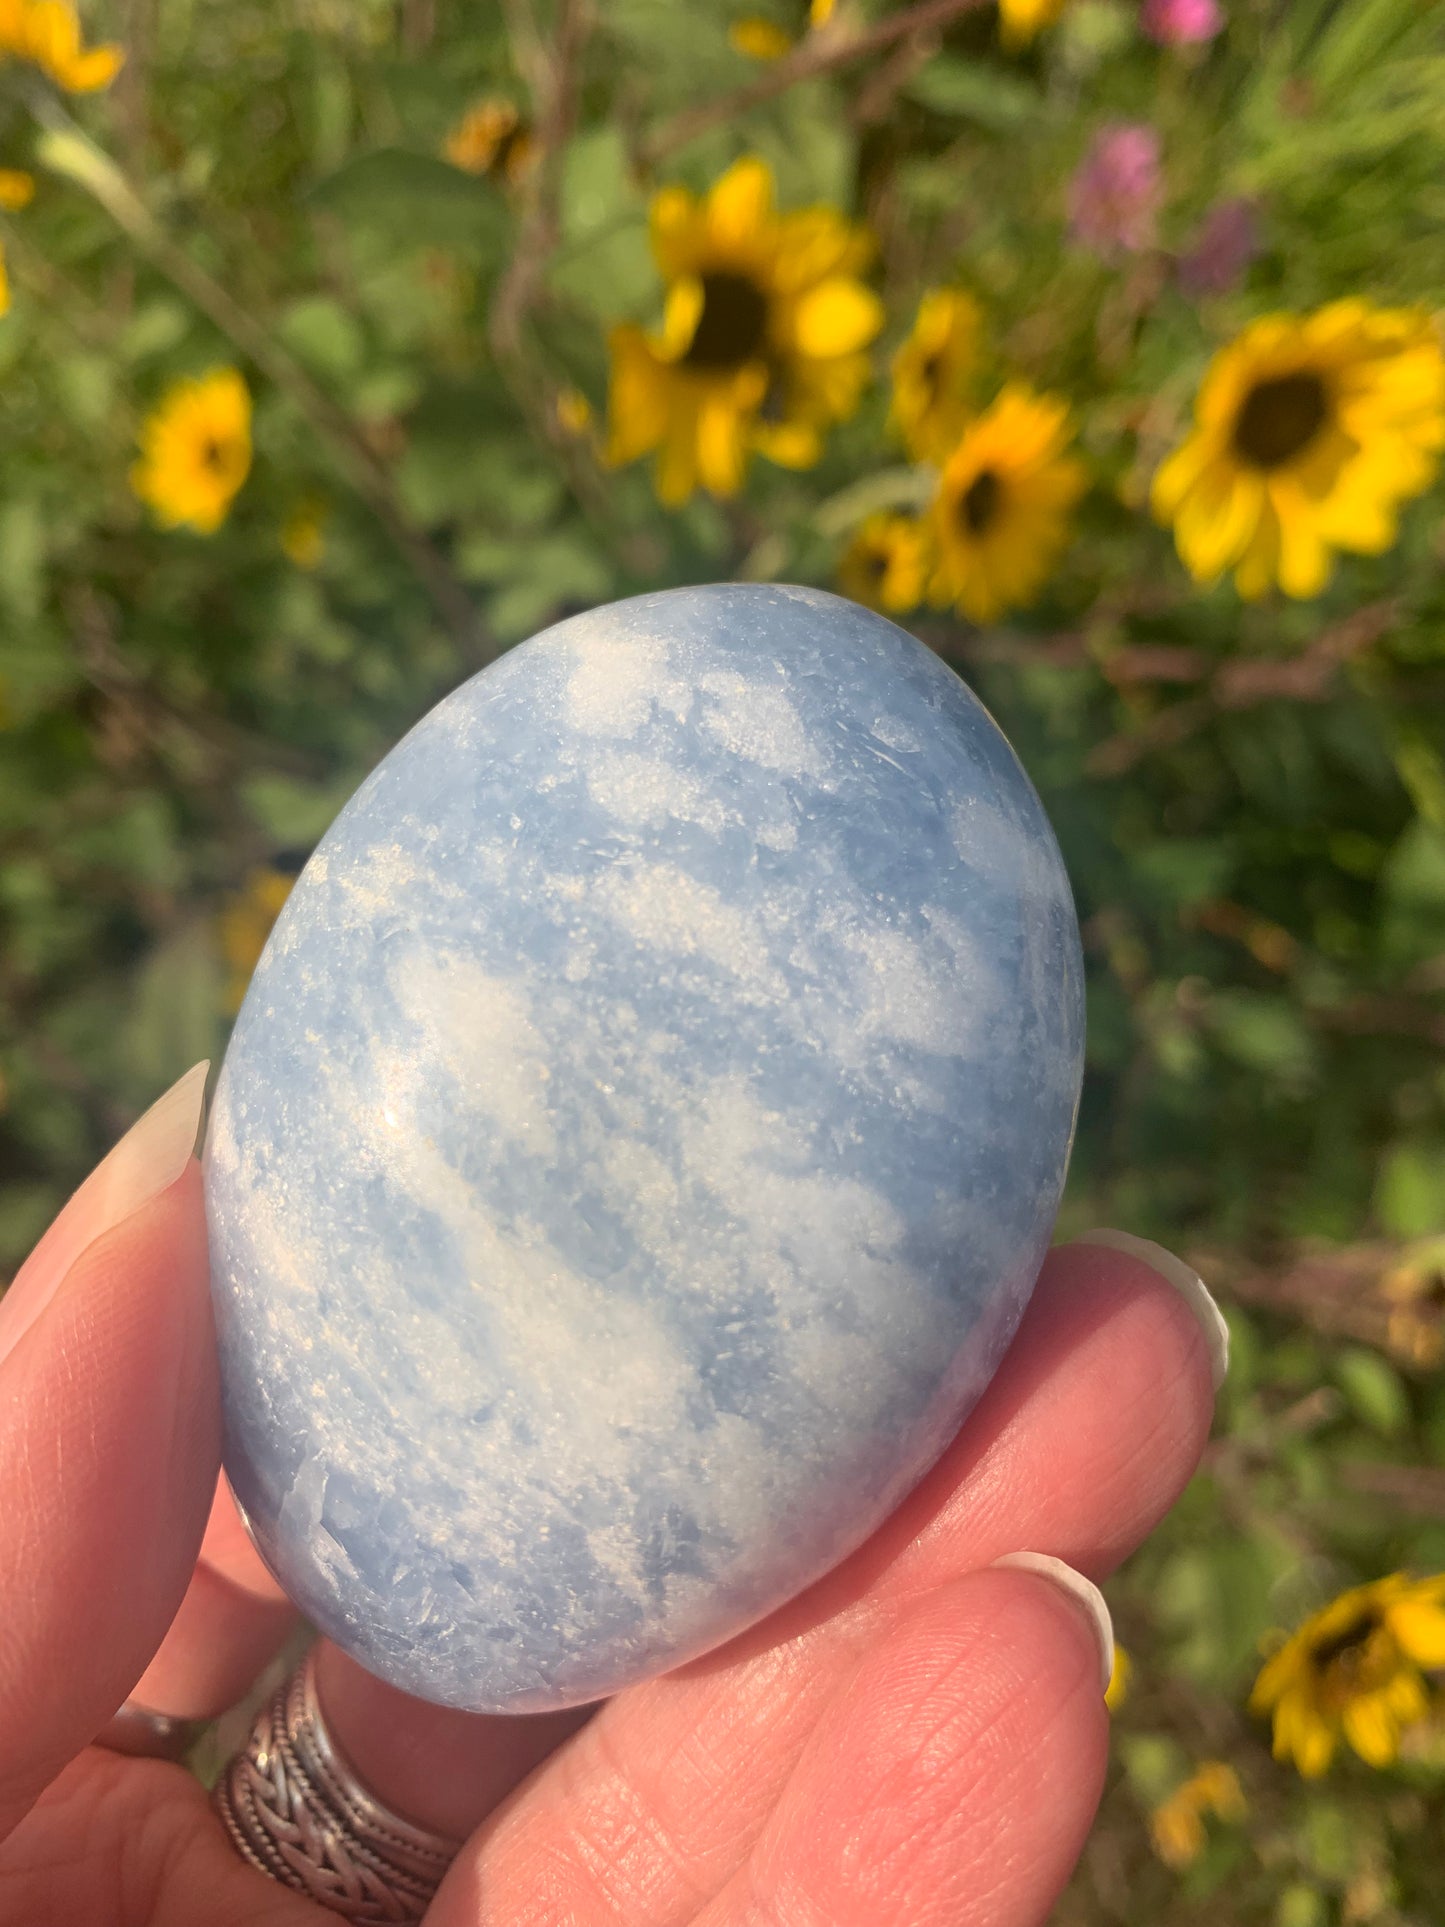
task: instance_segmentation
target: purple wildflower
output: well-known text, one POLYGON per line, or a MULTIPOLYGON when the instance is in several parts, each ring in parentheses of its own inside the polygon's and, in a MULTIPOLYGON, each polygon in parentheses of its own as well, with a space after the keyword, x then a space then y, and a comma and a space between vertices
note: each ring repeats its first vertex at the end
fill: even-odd
POLYGON ((1204 42, 1215 37, 1225 25, 1225 17, 1217 0, 1143 0, 1140 23, 1145 34, 1160 44, 1167 45, 1204 42))
POLYGON ((1235 286, 1260 250, 1259 218, 1254 203, 1242 197, 1219 202, 1209 213, 1177 264, 1177 280, 1182 291, 1191 298, 1222 294, 1235 286))
POLYGON ((1126 123, 1102 128, 1074 176, 1069 189, 1070 225, 1075 240, 1103 255, 1144 250, 1153 244, 1156 218, 1162 194, 1159 135, 1148 124, 1126 123))

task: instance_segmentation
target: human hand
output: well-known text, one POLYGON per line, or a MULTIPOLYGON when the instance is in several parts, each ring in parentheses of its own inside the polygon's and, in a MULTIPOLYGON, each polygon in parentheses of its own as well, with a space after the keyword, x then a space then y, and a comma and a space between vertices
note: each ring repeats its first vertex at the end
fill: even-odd
MULTIPOLYGON (((382 1685, 322 1641, 318 1681, 330 1731, 378 1797, 422 1825, 466 1840, 425 1918, 431 1927, 1024 1927, 1045 1919, 1081 1848, 1100 1793, 1109 1740, 1100 1669, 1108 1621, 1091 1589, 1146 1537, 1190 1478, 1208 1434, 1223 1328, 1206 1295, 1173 1286, 1138 1254, 1083 1242, 1051 1253, 1014 1343, 986 1394, 939 1461, 879 1531, 811 1589, 716 1651, 600 1704, 554 1715, 475 1717, 425 1705, 382 1685), (1023 1549, 1068 1562, 1052 1576, 994 1563, 1023 1549)), ((89 1744, 125 1699, 182 1717, 210 1716, 238 1700, 294 1628, 293 1614, 246 1540, 218 1476, 218 1393, 196 1133, 205 1075, 201 1066, 156 1105, 73 1198, 22 1269, 0 1311, 0 1924, 44 1927, 323 1927, 337 1918, 239 1859, 199 1784, 180 1767, 89 1744)))

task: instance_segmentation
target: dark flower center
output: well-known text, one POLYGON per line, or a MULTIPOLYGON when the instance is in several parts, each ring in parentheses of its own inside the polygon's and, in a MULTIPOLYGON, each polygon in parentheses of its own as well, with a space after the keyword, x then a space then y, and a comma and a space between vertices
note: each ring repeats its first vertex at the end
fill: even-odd
POLYGON ((936 401, 942 387, 944 368, 942 350, 929 355, 922 363, 919 370, 921 382, 931 403, 936 401))
POLYGON ((1384 1622, 1376 1608, 1362 1608, 1356 1618, 1329 1639, 1311 1647, 1310 1652, 1312 1664, 1322 1673, 1343 1659, 1348 1665, 1353 1663, 1359 1652, 1384 1622))
POLYGON ((509 173, 525 156, 530 143, 530 133, 518 119, 500 135, 488 164, 488 170, 509 173))
POLYGON ((962 496, 959 505, 959 517, 968 533, 974 537, 984 533, 997 516, 1001 503, 1003 491, 1001 482, 995 471, 985 468, 979 472, 962 496))
POLYGON ((1237 453, 1255 466, 1268 469, 1280 466, 1304 450, 1329 418, 1329 397, 1323 380, 1316 373, 1300 372, 1256 383, 1248 393, 1235 421, 1233 439, 1237 453))
POLYGON ((865 553, 862 559, 865 576, 875 582, 881 582, 887 572, 889 565, 889 554, 882 548, 873 548, 865 553))
POLYGON ((682 359, 685 366, 702 370, 734 369, 755 358, 765 341, 769 307, 764 293, 747 276, 719 270, 702 274, 703 304, 691 343, 682 359))
POLYGON ((217 438, 208 436, 201 445, 200 456, 202 465, 213 472, 219 472, 224 466, 225 450, 217 438))

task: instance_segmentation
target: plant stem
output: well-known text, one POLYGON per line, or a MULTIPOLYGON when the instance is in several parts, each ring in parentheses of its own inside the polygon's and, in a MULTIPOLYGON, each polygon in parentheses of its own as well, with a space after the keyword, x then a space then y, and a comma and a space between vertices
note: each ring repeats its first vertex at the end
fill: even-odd
POLYGON ((347 415, 280 346, 274 337, 168 235, 115 162, 78 127, 54 98, 37 91, 30 104, 43 129, 36 151, 41 164, 87 191, 157 270, 185 295, 278 390, 287 394, 331 449, 351 486, 366 503, 425 588, 446 628, 467 660, 485 660, 496 652, 466 591, 442 553, 410 521, 397 498, 390 474, 347 415))
POLYGON ((735 119, 800 82, 878 54, 903 39, 936 34, 964 14, 984 4, 984 0, 919 0, 919 4, 903 9, 852 35, 826 27, 810 32, 788 55, 772 64, 752 82, 725 95, 679 112, 642 144, 639 157, 644 166, 650 168, 704 132, 735 119))

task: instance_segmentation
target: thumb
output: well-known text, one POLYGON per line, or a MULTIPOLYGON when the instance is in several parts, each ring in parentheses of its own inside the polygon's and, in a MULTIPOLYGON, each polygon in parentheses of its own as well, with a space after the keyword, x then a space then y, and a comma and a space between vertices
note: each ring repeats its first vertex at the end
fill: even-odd
POLYGON ((140 1677, 180 1604, 200 1545, 218 1469, 219 1415, 200 1172, 194 1157, 207 1065, 191 1070, 138 1121, 67 1204, 0 1302, 0 1839, 10 1831, 50 1780, 113 1715, 140 1677))

